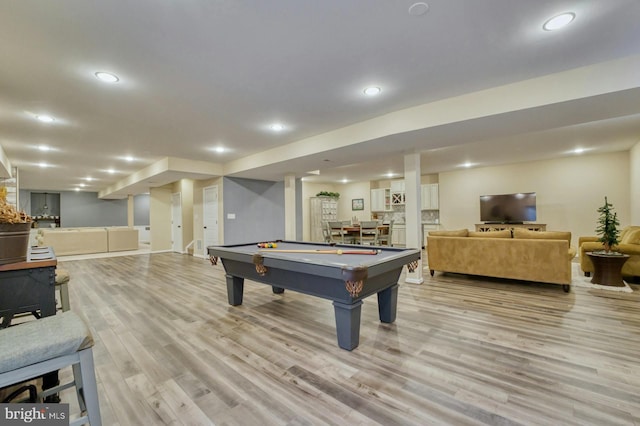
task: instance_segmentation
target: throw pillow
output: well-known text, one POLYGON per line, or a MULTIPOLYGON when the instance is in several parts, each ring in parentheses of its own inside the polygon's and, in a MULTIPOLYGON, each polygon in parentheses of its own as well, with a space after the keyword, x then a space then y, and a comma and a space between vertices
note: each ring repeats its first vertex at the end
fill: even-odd
POLYGON ((498 231, 491 231, 483 232, 473 231, 469 231, 468 235, 469 237, 484 238, 511 238, 511 230, 502 230, 498 231))
POLYGON ((467 237, 469 232, 467 229, 462 229, 458 230, 451 230, 431 231, 429 232, 429 236, 440 236, 461 237, 467 237))
POLYGON ((520 239, 554 239, 567 240, 571 245, 571 232, 566 231, 533 231, 519 228, 515 228, 513 238, 520 239))
POLYGON ((628 229, 622 237, 620 243, 621 244, 635 244, 640 245, 640 229, 628 229))

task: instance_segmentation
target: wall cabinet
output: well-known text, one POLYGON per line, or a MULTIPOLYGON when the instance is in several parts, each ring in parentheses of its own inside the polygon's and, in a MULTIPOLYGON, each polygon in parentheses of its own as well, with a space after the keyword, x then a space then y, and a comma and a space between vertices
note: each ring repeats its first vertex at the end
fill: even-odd
POLYGON ((405 184, 404 180, 395 180, 391 182, 390 194, 391 196, 391 205, 405 205, 405 184))
POLYGON ((371 212, 391 211, 391 205, 390 188, 382 188, 378 189, 371 189, 371 212))
POLYGON ((421 185, 421 210, 439 210, 439 184, 435 183, 436 184, 427 184, 421 185))

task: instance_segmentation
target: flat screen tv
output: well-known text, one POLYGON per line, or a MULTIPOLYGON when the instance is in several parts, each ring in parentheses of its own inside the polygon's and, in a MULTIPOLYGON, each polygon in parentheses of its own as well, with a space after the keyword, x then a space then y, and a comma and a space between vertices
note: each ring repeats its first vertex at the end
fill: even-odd
POLYGON ((480 196, 480 221, 490 223, 521 223, 527 221, 536 221, 536 192, 530 193, 503 194, 495 195, 484 195, 480 196))

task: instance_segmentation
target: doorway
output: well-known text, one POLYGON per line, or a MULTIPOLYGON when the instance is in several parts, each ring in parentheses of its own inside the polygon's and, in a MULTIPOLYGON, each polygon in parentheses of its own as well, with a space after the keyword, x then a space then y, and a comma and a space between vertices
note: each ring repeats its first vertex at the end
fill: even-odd
POLYGON ((171 227, 172 247, 172 251, 176 252, 183 253, 183 249, 182 226, 182 216, 181 193, 173 193, 171 200, 171 227))

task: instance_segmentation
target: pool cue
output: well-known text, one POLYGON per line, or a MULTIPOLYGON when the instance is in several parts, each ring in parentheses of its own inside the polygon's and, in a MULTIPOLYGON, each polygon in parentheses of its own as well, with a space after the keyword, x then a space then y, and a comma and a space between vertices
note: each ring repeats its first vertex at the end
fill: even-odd
POLYGON ((382 251, 380 250, 322 250, 307 250, 285 249, 267 249, 263 250, 258 250, 263 253, 267 252, 286 253, 296 253, 319 254, 336 254, 340 255, 345 254, 374 255, 376 255, 382 251))

